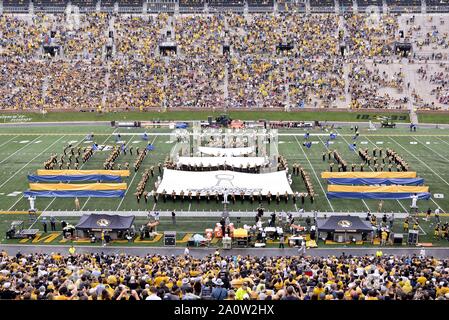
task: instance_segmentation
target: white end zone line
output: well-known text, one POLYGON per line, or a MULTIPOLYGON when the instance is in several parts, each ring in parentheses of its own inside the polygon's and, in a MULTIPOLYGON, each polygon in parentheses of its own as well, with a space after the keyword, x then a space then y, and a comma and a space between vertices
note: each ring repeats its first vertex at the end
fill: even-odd
POLYGON ((296 136, 295 135, 295 139, 300 148, 309 164, 315 176, 315 177, 319 184, 323 192, 323 194, 327 201, 332 211, 335 211, 331 203, 327 197, 326 194, 326 192, 323 187, 319 178, 316 173, 316 172, 307 155, 303 149, 301 145, 296 136))

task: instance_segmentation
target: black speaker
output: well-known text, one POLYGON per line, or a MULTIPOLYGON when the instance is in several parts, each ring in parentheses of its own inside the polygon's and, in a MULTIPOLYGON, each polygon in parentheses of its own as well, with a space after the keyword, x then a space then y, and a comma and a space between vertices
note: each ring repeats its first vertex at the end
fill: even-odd
POLYGON ((395 233, 393 236, 393 243, 396 244, 402 244, 403 240, 403 234, 399 233, 395 233))
POLYGON ((164 234, 164 246, 176 246, 176 232, 172 231, 165 231, 164 234))
POLYGON ((50 37, 53 38, 55 38, 56 34, 56 31, 51 31, 50 37))
POLYGON ((212 118, 213 120, 212 116, 208 116, 208 124, 211 125, 212 125, 212 118))
POLYGON ((408 244, 411 245, 416 245, 418 242, 418 231, 416 230, 410 230, 408 234, 408 244))
POLYGON ((113 38, 113 31, 109 31, 109 38, 113 38))
POLYGON ((404 38, 404 32, 405 31, 401 30, 399 31, 400 37, 400 38, 404 38))
POLYGON ((171 31, 167 31, 166 36, 167 34, 167 38, 170 38, 172 34, 171 31))

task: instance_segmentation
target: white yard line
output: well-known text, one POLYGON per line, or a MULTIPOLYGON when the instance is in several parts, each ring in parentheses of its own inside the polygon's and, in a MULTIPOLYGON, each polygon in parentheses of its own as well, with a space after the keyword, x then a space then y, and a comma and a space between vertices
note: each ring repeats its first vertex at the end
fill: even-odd
MULTIPOLYGON (((41 213, 35 221, 30 226, 28 229, 32 229, 31 228, 39 219, 47 210, 53 203, 57 198, 58 197, 54 197, 52 200, 41 213)), ((116 129, 104 140, 103 144, 114 134, 117 129, 116 129)), ((84 140, 85 139, 82 139, 77 143, 76 147, 80 145, 84 140)), ((81 170, 88 161, 85 161, 80 167, 81 170)), ((90 200, 90 197, 89 198, 90 200)))
POLYGON ((1 161, 0 164, 4 163, 4 162, 10 158, 23 149, 27 147, 35 141, 41 137, 43 136, 41 135, 39 136, 30 142, 26 144, 22 147, 13 153, 11 154, 6 158, 1 161))
MULTIPOLYGON (((368 206, 368 205, 364 199, 362 199, 362 201, 365 206, 368 210, 369 211, 371 212, 371 210, 368 206)), ((343 140, 345 140, 346 143, 349 144, 347 140, 346 140, 344 136, 342 136, 343 140)), ((337 131, 337 130, 334 131, 338 133, 339 137, 340 135, 337 131)), ((355 153, 358 153, 356 152, 358 151, 354 150, 355 153)), ((374 169, 369 168, 372 170, 374 169)), ((320 139, 321 141, 321 138, 320 139)))
MULTIPOLYGON (((389 137, 390 139, 404 150, 413 157, 420 162, 426 167, 433 173, 442 180, 445 184, 449 186, 449 183, 444 179, 437 173, 424 162, 420 159, 416 157, 413 153, 410 152, 395 140, 390 137, 389 137)), ((431 197, 432 202, 444 212, 446 211, 442 208, 442 207, 437 204, 435 200, 431 197)))
POLYGON ((33 158, 26 164, 12 175, 4 182, 0 185, 0 189, 14 177, 25 168, 33 161, 49 149, 55 144, 61 140, 64 136, 61 136, 59 139, 54 142, 40 153, 33 158))
POLYGON ((331 203, 327 197, 326 195, 326 191, 324 189, 318 176, 317 176, 316 172, 309 159, 307 155, 303 149, 301 145, 296 136, 295 135, 295 139, 300 148, 309 164, 315 176, 315 177, 319 184, 323 192, 324 197, 325 197, 332 211, 335 211, 331 203))
MULTIPOLYGON (((105 144, 114 134, 117 130, 117 127, 103 142, 102 144, 105 144)), ((88 197, 88 198, 85 202, 81 208, 81 211, 85 208, 86 204, 90 201, 91 197, 88 197)), ((87 162, 87 161, 79 168, 82 169, 83 167, 87 162)), ((128 141, 127 145, 128 145, 133 138, 132 138, 128 141)), ((133 136, 134 138, 134 135, 133 136)))
POLYGON ((449 143, 445 141, 437 136, 434 137, 436 138, 442 142, 448 145, 449 145, 449 143))
POLYGON ((1 147, 7 144, 14 139, 20 136, 17 135, 15 136, 9 140, 0 145, 0 147, 1 147))
MULTIPOLYGON (((131 187, 134 180, 137 175, 137 171, 138 172, 137 170, 134 174, 134 175, 126 190, 124 195, 119 204, 117 207, 116 211, 118 211, 124 200, 127 194, 127 193, 131 187)), ((155 137, 151 143, 151 144, 155 144, 154 143, 156 140, 158 136, 155 136, 155 137)))
POLYGON ((428 147, 425 143, 423 143, 415 138, 416 137, 412 137, 413 139, 427 148, 437 155, 441 158, 446 162, 449 162, 448 159, 444 157, 440 154, 432 149, 433 148, 428 147))
MULTIPOLYGON (((408 212, 408 211, 404 206, 398 199, 397 201, 402 208, 407 214, 408 212)), ((369 138, 365 136, 366 141, 367 140, 376 147, 378 146, 372 142, 369 138)), ((374 170, 370 167, 370 168, 372 171, 374 170)))

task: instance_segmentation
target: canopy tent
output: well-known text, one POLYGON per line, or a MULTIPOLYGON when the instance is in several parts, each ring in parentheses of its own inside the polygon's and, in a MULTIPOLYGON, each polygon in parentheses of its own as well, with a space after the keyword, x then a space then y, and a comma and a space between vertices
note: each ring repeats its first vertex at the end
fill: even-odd
POLYGON ((88 215, 83 215, 80 220, 78 224, 75 226, 76 230, 83 230, 106 231, 124 231, 130 229, 134 222, 135 218, 134 216, 109 215, 105 214, 90 214, 88 215))
POLYGON ((246 155, 256 151, 254 147, 228 148, 208 147, 207 147, 198 147, 198 151, 204 154, 215 156, 234 157, 246 155))
POLYGON ((353 216, 347 215, 349 216, 332 216, 326 219, 317 219, 317 228, 319 232, 344 232, 348 233, 363 232, 369 232, 373 231, 371 224, 363 220, 357 216, 353 216))
POLYGON ((202 172, 192 171, 184 171, 164 169, 163 178, 157 190, 159 194, 165 190, 169 195, 174 191, 178 196, 183 190, 186 195, 189 191, 195 194, 199 192, 201 196, 205 196, 208 192, 213 195, 216 192, 220 194, 226 193, 231 194, 231 193, 240 194, 242 191, 246 195, 258 194, 267 195, 269 191, 273 195, 279 194, 284 195, 286 191, 289 195, 293 193, 287 178, 286 171, 280 171, 269 173, 254 174, 223 170, 202 172))
POLYGON ((233 167, 238 168, 242 166, 246 168, 249 163, 250 167, 262 166, 269 163, 264 157, 179 157, 177 164, 182 166, 183 165, 187 165, 203 167, 211 166, 214 167, 218 166, 225 165, 233 167))

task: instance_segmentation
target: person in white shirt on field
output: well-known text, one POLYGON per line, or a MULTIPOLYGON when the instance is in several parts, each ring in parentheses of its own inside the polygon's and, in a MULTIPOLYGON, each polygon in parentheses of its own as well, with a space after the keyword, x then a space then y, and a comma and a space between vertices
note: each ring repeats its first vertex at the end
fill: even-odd
POLYGON ((418 210, 417 202, 418 200, 418 196, 415 192, 415 194, 411 196, 412 201, 411 208, 412 210, 413 208, 416 214, 418 210))

